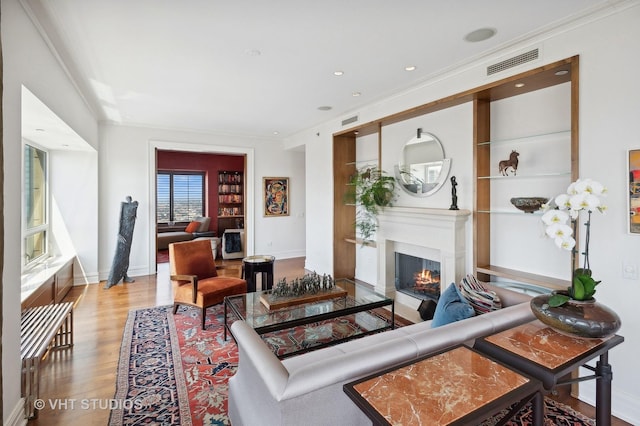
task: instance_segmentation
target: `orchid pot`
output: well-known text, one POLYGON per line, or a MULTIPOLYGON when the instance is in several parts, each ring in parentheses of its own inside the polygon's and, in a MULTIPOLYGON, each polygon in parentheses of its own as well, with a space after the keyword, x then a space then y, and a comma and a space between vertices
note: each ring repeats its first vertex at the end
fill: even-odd
POLYGON ((621 320, 615 312, 595 300, 596 286, 602 282, 593 278, 590 266, 589 252, 592 212, 597 211, 604 213, 607 209, 600 199, 606 195, 606 188, 598 182, 588 179, 579 179, 568 187, 567 193, 556 196, 550 204, 543 207, 546 211, 542 217, 546 235, 553 239, 558 248, 572 251, 572 266, 576 265, 577 255, 575 236, 581 213, 586 213, 587 219, 584 225, 586 229, 582 268, 573 269, 571 285, 564 291, 559 291, 534 297, 531 301, 532 311, 539 320, 557 330, 577 337, 594 338, 602 338, 615 334, 621 326, 621 320))

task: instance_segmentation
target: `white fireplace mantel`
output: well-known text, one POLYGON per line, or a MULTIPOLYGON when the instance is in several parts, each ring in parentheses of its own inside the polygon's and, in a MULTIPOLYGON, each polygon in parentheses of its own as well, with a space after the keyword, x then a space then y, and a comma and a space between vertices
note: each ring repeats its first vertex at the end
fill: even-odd
POLYGON ((458 282, 465 275, 466 242, 465 231, 466 223, 471 213, 469 210, 456 210, 425 208, 399 207, 390 207, 384 209, 378 217, 379 225, 376 238, 378 259, 378 278, 375 290, 389 297, 395 297, 395 252, 402 252, 406 254, 433 259, 441 263, 441 284, 444 288, 451 282, 458 282))

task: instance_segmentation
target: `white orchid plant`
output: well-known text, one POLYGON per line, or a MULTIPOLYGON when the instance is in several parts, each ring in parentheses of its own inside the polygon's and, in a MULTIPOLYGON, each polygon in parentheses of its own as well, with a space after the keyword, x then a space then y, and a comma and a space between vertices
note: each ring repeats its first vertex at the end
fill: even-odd
POLYGON ((585 250, 581 253, 584 257, 583 267, 575 270, 572 279, 572 285, 568 289, 568 294, 554 294, 549 301, 549 306, 561 306, 570 299, 581 300, 591 299, 595 293, 595 286, 601 282, 593 280, 589 262, 589 252, 591 217, 592 212, 597 210, 603 213, 608 209, 600 199, 607 194, 607 189, 600 183, 591 179, 580 179, 570 184, 566 193, 558 195, 548 205, 542 206, 546 211, 542 217, 546 235, 554 239, 555 244, 560 248, 572 252, 572 265, 575 265, 576 249, 576 242, 574 237, 578 220, 581 212, 587 211, 585 243, 585 250))

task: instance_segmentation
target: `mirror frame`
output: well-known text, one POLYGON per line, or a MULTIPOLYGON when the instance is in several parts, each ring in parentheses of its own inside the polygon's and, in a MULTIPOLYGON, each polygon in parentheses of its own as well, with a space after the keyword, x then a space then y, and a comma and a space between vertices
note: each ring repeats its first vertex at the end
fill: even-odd
MULTIPOLYGON (((403 190, 410 195, 416 197, 424 197, 429 196, 437 192, 444 184, 447 180, 451 166, 451 159, 445 158, 444 149, 442 143, 434 134, 426 132, 419 131, 417 136, 413 137, 402 146, 400 160, 394 168, 396 181, 403 190), (404 152, 407 146, 413 144, 420 143, 424 138, 424 142, 435 142, 440 150, 441 158, 428 163, 419 163, 426 164, 442 162, 441 169, 437 179, 434 183, 426 185, 432 185, 425 191, 418 192, 418 186, 408 183, 406 179, 406 172, 402 172, 407 166, 411 167, 411 165, 404 164, 404 152)), ((417 181, 421 181, 420 177, 410 176, 417 181)))

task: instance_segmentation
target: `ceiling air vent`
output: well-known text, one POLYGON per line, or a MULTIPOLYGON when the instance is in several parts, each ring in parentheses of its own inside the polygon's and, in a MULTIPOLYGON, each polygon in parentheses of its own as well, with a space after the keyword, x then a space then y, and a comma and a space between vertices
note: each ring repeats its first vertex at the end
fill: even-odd
POLYGON ((342 121, 342 126, 344 126, 355 122, 358 121, 358 117, 357 115, 343 120, 342 121))
POLYGON ((519 65, 538 59, 539 55, 539 50, 537 47, 536 49, 526 52, 511 58, 507 59, 495 64, 491 65, 487 67, 487 76, 500 72, 519 65))

